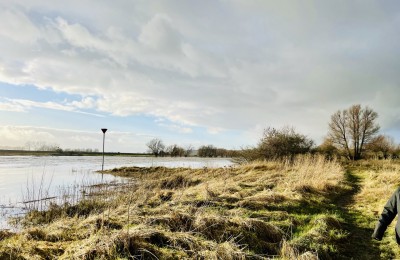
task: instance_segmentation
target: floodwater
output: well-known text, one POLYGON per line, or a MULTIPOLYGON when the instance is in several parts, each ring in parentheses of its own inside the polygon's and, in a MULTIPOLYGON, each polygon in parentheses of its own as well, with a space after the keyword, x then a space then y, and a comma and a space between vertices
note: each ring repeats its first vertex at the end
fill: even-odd
MULTIPOLYGON (((83 186, 95 185, 101 183, 123 182, 127 179, 106 174, 103 175, 95 171, 101 170, 102 162, 102 156, 0 156, 0 229, 6 229, 11 228, 7 222, 7 218, 24 214, 29 206, 26 202, 58 197, 67 192, 75 192, 83 186)), ((213 158, 176 158, 162 157, 163 158, 145 157, 105 156, 104 169, 112 169, 117 167, 132 166, 148 167, 155 166, 201 168, 206 167, 211 168, 229 166, 233 164, 229 159, 213 158)), ((36 204, 35 208, 41 209, 36 204)))

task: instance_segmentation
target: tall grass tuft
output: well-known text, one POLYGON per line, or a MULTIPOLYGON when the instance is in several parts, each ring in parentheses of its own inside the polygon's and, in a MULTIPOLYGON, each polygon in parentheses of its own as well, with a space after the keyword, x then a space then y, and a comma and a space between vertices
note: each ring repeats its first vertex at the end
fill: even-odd
POLYGON ((322 191, 326 191, 334 187, 338 182, 343 180, 343 174, 344 169, 336 159, 328 160, 322 155, 303 155, 297 157, 293 162, 289 160, 284 161, 285 169, 290 175, 286 183, 287 188, 302 190, 313 189, 322 191))
POLYGON ((86 191, 75 203, 71 203, 66 199, 64 204, 51 204, 45 211, 33 210, 24 218, 26 227, 18 234, 13 234, 0 241, 0 256, 5 256, 39 258, 37 251, 41 248, 42 257, 64 259, 252 259, 260 259, 277 257, 288 259, 293 256, 302 259, 314 259, 319 254, 330 256, 336 255, 335 246, 346 234, 343 230, 341 219, 334 214, 325 214, 330 201, 332 192, 342 190, 344 169, 335 161, 328 161, 321 157, 304 156, 289 160, 265 161, 215 169, 190 169, 182 168, 172 169, 161 167, 140 168, 136 167, 110 170, 109 173, 123 176, 134 181, 126 185, 106 184, 86 191), (320 241, 325 247, 316 246, 320 241), (328 228, 336 231, 327 233, 328 228))
POLYGON ((356 197, 356 198, 364 208, 366 208, 367 212, 373 212, 376 214, 381 211, 384 205, 396 188, 400 186, 400 162, 396 160, 387 159, 389 160, 378 160, 362 161, 358 163, 358 169, 365 177, 365 182, 360 192, 356 197), (372 201, 375 203, 368 203, 372 201))

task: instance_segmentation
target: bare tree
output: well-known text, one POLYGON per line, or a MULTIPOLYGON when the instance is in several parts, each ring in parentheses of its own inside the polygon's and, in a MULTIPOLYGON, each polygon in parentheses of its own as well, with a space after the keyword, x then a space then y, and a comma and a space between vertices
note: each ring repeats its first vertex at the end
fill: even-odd
POLYGON ((185 149, 181 147, 176 144, 175 144, 167 147, 165 152, 172 157, 180 157, 184 156, 185 150, 185 149))
POLYGON ((364 146, 370 142, 378 132, 380 128, 376 121, 378 114, 368 107, 362 108, 361 105, 354 105, 347 109, 338 111, 331 116, 331 121, 329 124, 329 130, 328 134, 333 143, 345 150, 346 154, 349 159, 357 160, 361 158, 362 156, 364 146))
POLYGON ((32 143, 33 142, 29 141, 25 143, 26 150, 30 151, 31 149, 32 143))
POLYGON ((151 140, 146 144, 149 149, 149 151, 157 157, 158 156, 164 151, 165 147, 161 139, 155 138, 151 140))
POLYGON ((171 155, 172 153, 172 151, 174 147, 173 145, 168 145, 170 146, 166 146, 166 149, 165 147, 164 151, 166 155, 171 155))
POLYGON ((191 155, 194 149, 194 147, 190 144, 186 146, 185 149, 184 156, 187 157, 191 155))
POLYGON ((29 141, 25 143, 25 145, 26 149, 30 151, 32 150, 35 151, 55 151, 59 148, 59 144, 53 143, 54 144, 49 144, 44 141, 29 141))

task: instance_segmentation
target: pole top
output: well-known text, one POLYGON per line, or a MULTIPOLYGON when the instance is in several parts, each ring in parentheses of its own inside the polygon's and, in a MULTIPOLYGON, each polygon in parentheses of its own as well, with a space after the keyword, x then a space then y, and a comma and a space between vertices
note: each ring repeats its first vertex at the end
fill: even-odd
POLYGON ((101 129, 104 134, 106 133, 107 129, 105 128, 103 128, 101 129))

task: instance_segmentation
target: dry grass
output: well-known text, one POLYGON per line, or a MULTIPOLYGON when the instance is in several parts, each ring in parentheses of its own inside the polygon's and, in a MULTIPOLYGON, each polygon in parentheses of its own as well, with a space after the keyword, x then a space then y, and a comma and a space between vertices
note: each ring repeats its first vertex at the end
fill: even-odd
MULTIPOLYGON (((354 198, 354 202, 352 208, 356 211, 360 212, 362 216, 357 220, 360 224, 362 226, 371 230, 371 235, 384 206, 392 194, 400 185, 400 160, 388 160, 374 160, 362 161, 355 163, 350 166, 350 169, 358 175, 363 181, 360 191, 354 198)), ((388 228, 382 242, 378 243, 381 259, 400 259, 400 252, 397 243, 395 239, 394 226, 397 220, 397 217, 388 228)))
POLYGON ((180 259, 184 258, 201 259, 262 259, 271 258, 294 259, 316 259, 317 255, 336 255, 335 244, 346 236, 339 216, 325 213, 331 197, 343 189, 343 170, 339 163, 334 161, 327 161, 321 157, 305 156, 292 161, 268 161, 215 169, 195 169, 142 168, 136 167, 111 170, 110 173, 135 179, 135 184, 111 190, 101 196, 89 197, 75 205, 54 206, 45 212, 33 211, 23 220, 25 227, 20 233, 0 236, 0 259, 180 259))
POLYGON ((365 182, 360 192, 356 198, 359 202, 360 206, 364 207, 364 211, 376 214, 381 211, 384 205, 396 188, 400 186, 400 162, 393 160, 376 160, 374 161, 366 161, 360 162, 357 169, 364 178, 365 182))

